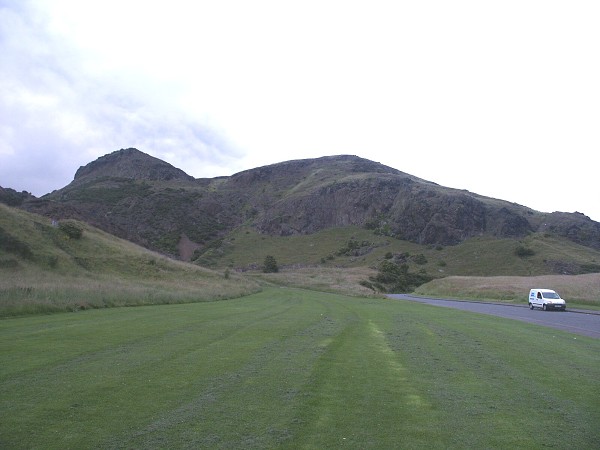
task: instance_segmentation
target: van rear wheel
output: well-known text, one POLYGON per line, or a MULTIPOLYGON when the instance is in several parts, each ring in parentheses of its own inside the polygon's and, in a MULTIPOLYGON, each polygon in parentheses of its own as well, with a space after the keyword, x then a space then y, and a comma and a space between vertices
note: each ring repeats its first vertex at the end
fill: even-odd
POLYGON ((542 308, 545 312, 547 309, 546 304, 543 304, 542 308))

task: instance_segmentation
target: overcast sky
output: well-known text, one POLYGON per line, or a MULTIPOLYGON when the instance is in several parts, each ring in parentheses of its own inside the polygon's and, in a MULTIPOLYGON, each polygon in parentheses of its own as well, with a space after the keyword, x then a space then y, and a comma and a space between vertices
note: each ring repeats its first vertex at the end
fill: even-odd
POLYGON ((442 185, 514 202, 542 211, 579 211, 600 222, 600 25, 600 0, 350 1, 270 1, 0 0, 0 185, 40 196, 71 183, 77 168, 120 148, 134 147, 170 163, 197 178, 221 176, 281 161, 341 154, 357 155, 442 185))

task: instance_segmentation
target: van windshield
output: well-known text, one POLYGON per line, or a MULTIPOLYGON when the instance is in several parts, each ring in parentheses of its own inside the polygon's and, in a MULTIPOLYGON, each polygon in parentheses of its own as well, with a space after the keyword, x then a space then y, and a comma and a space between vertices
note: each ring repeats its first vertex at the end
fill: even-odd
POLYGON ((560 297, 557 293, 553 292, 543 292, 542 294, 544 298, 551 299, 560 299, 560 297))

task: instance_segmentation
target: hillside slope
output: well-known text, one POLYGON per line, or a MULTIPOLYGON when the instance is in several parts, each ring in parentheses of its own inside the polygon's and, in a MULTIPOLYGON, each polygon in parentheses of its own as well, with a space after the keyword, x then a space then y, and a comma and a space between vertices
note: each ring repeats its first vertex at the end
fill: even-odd
POLYGON ((34 311, 60 311, 111 306, 216 300, 241 296, 259 290, 258 285, 251 280, 229 273, 223 274, 191 264, 173 260, 124 240, 112 236, 85 223, 72 220, 63 220, 53 223, 46 218, 0 204, 0 316, 19 314, 34 311))

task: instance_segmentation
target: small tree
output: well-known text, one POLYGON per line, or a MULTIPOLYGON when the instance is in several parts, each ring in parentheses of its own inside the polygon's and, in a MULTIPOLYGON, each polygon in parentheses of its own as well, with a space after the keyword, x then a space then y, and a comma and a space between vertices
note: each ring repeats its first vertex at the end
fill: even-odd
POLYGON ((263 272, 266 273, 275 273, 279 271, 276 260, 273 256, 269 255, 267 256, 266 256, 264 261, 263 272))

